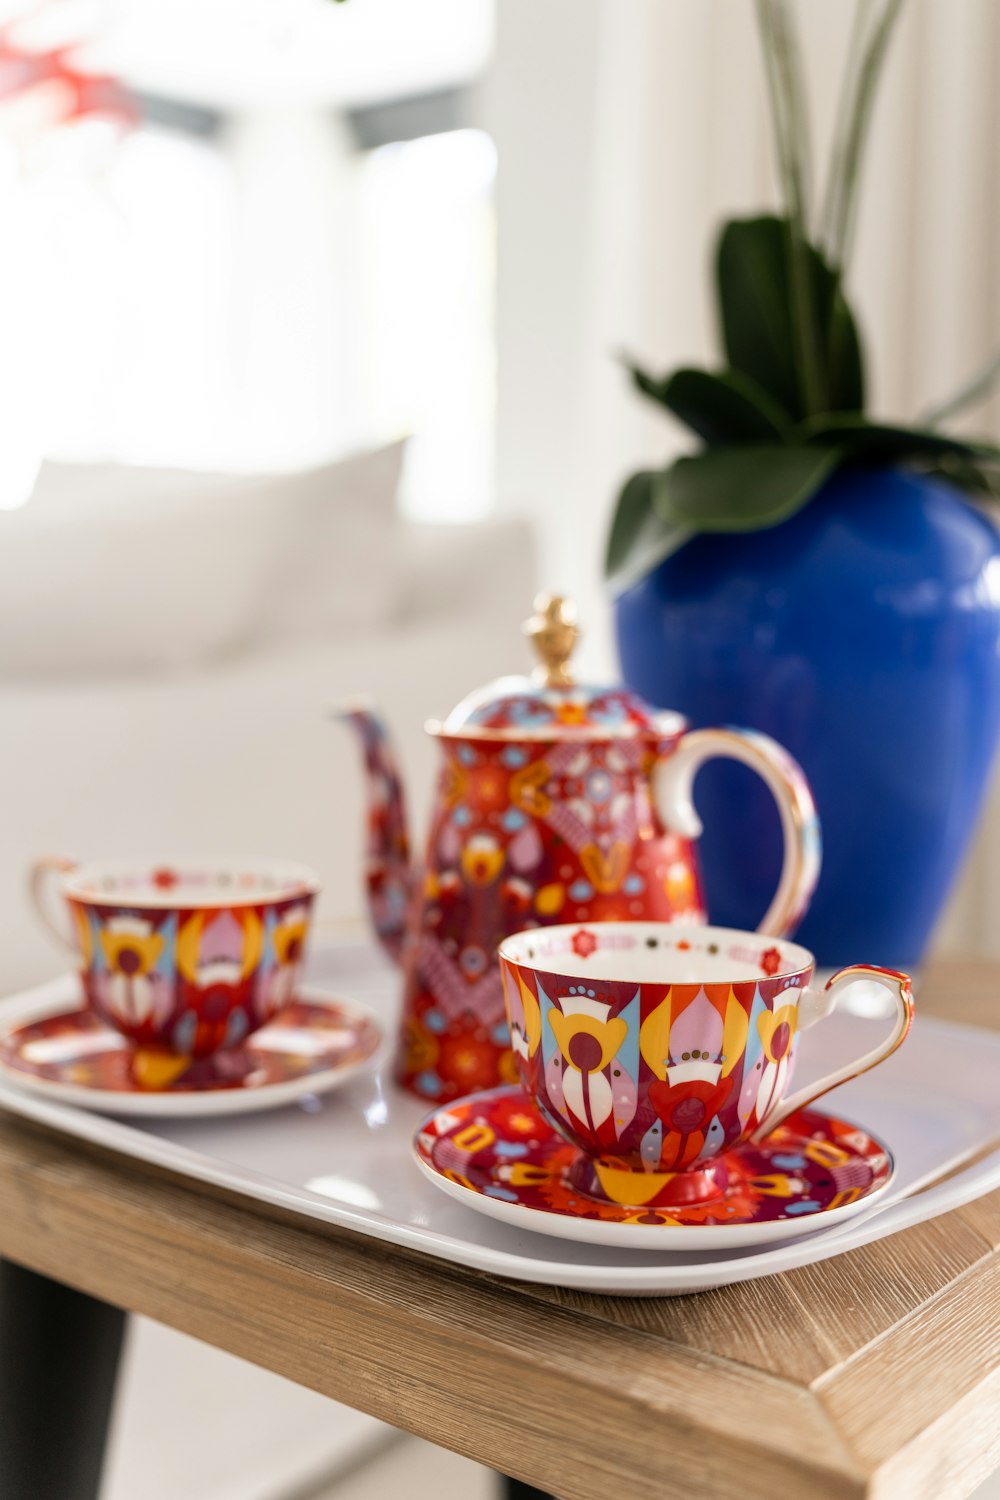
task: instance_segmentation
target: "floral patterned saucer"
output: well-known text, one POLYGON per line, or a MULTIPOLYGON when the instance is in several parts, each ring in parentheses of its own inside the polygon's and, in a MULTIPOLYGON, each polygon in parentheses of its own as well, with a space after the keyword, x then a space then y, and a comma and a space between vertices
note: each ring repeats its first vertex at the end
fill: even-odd
POLYGON ((517 1086, 455 1100, 427 1117, 414 1136, 417 1165, 439 1188, 468 1206, 515 1226, 574 1240, 637 1250, 695 1251, 749 1246, 814 1232, 859 1213, 885 1191, 893 1175, 893 1160, 887 1148, 863 1129, 808 1108, 795 1114, 762 1143, 737 1147, 723 1158, 727 1181, 714 1198, 668 1210, 629 1207, 585 1194, 571 1186, 566 1173, 580 1154, 545 1122, 531 1098, 517 1086))
POLYGON ((0 1071, 14 1083, 50 1097, 107 1114, 188 1117, 250 1112, 279 1107, 307 1095, 325 1093, 345 1083, 372 1059, 384 1038, 381 1024, 367 1008, 302 987, 296 998, 238 1046, 188 1064, 167 1055, 137 1051, 90 1010, 37 1005, 0 1033, 0 1071))

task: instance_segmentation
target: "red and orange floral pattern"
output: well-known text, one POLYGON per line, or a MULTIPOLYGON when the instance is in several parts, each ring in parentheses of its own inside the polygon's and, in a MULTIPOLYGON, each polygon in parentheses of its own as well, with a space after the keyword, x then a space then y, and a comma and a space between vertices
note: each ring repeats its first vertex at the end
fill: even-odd
MULTIPOLYGON (((424 1165, 473 1194, 503 1200, 530 1213, 651 1226, 754 1224, 808 1216, 818 1223, 824 1213, 867 1197, 885 1185, 892 1171, 891 1158, 880 1142, 856 1126, 804 1109, 784 1123, 764 1143, 740 1146, 728 1154, 704 1197, 663 1207, 654 1202, 636 1203, 617 1201, 607 1189, 616 1187, 613 1171, 602 1173, 594 1194, 582 1190, 575 1179, 579 1155, 546 1121, 529 1096, 521 1089, 506 1089, 460 1101, 438 1111, 421 1125, 414 1145, 424 1165)), ((629 1173, 626 1185, 634 1187, 635 1174, 629 1173)))
MULTIPOLYGON (((502 988, 495 957, 497 941, 513 931, 546 923, 636 918, 704 920, 703 900, 691 843, 659 828, 648 797, 648 767, 671 743, 633 740, 534 742, 442 737, 444 761, 419 911, 414 911, 402 955, 405 973, 404 1012, 397 1076, 404 1085, 426 1098, 443 1101, 509 1080, 513 1075, 502 988)), ((381 804, 389 830, 401 827, 399 812, 384 795, 381 804)), ((395 877, 382 863, 377 871, 381 901, 395 877)), ((381 741, 378 752, 379 775, 384 772, 388 747, 381 741)), ((399 782, 384 776, 383 789, 399 782)))
MULTIPOLYGON (((426 858, 420 872, 410 864, 402 783, 386 731, 377 713, 353 706, 341 714, 361 736, 369 790, 366 877, 373 922, 384 947, 404 968, 403 1026, 396 1073, 401 1083, 420 1095, 441 1102, 464 1094, 471 1074, 496 1084, 512 1067, 495 953, 498 943, 521 929, 558 923, 580 923, 583 946, 593 941, 585 924, 624 920, 703 922, 706 913, 693 838, 699 830, 685 786, 704 760, 720 754, 744 761, 765 777, 779 802, 788 847, 779 888, 767 918, 773 931, 787 931, 804 907, 818 874, 819 836, 812 800, 799 768, 772 741, 745 731, 688 731, 681 715, 656 710, 623 688, 585 686, 558 670, 544 680, 508 677, 469 695, 434 731, 443 757, 426 858), (655 779, 661 812, 652 804, 655 779)), ((570 610, 557 624, 536 613, 528 631, 542 646, 547 673, 554 670, 545 650, 571 650, 575 632, 570 610)), ((579 1085, 586 1094, 603 1089, 596 1075, 579 1085)), ((687 1151, 694 1133, 682 1132, 687 1151)))
POLYGON ((18 1078, 76 1085, 100 1093, 167 1093, 173 1095, 236 1090, 265 1091, 270 1087, 357 1064, 375 1054, 382 1035, 374 1020, 334 1001, 318 1003, 293 999, 262 1029, 253 1033, 243 1044, 206 1058, 181 1058, 155 1050, 130 1047, 119 1033, 104 1025, 92 1009, 77 1009, 23 1025, 0 1035, 0 1064, 18 1078))
MULTIPOLYGON (((632 1167, 648 1173, 678 1173, 698 1168, 750 1136, 787 1092, 800 1002, 810 983, 812 968, 776 974, 778 949, 763 946, 756 959, 759 978, 722 983, 684 983, 570 980, 555 972, 499 954, 514 1055, 522 1084, 580 1151, 629 1159, 632 1167)), ((589 963, 603 938, 608 945, 641 944, 648 929, 570 928, 556 940, 589 963)), ((692 940, 677 934, 676 948, 688 954, 692 940)), ((704 943, 714 946, 709 929, 704 943)))
MULTIPOLYGON (((304 891, 285 900, 234 901, 231 906, 178 907, 141 904, 129 907, 126 893, 107 898, 69 899, 81 953, 83 989, 97 1016, 124 1034, 137 1048, 158 1048, 182 1058, 205 1057, 219 1050, 235 1047, 291 1001, 301 974, 313 894, 304 891)), ((169 890, 161 874, 157 889, 169 890)))

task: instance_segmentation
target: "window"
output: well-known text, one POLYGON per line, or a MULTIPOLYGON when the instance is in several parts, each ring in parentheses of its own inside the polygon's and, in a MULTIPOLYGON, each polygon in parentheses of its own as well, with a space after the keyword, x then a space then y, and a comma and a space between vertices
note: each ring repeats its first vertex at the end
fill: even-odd
MULTIPOLYGON (((314 68, 303 104, 296 101, 278 48, 281 96, 250 107, 147 106, 125 134, 95 120, 60 123, 43 119, 0 142, 0 214, 13 231, 0 238, 0 397, 19 441, 6 444, 0 471, 0 506, 25 502, 41 457, 241 471, 300 467, 372 442, 412 433, 403 488, 406 512, 428 519, 477 519, 491 507, 494 403, 493 275, 495 150, 488 134, 454 128, 365 150, 352 126, 351 111, 316 102, 314 68)), ((120 51, 138 77, 135 24, 120 51)), ((436 79, 430 55, 413 60, 419 80, 436 79)), ((443 82, 457 66, 453 35, 445 46, 443 82)), ((369 76, 365 103, 370 107, 385 83, 369 76)), ((305 0, 292 13, 311 26, 317 15, 305 0)), ((406 72, 397 47, 392 60, 401 93, 406 72)), ((397 0, 366 0, 367 6, 392 9, 397 0)))

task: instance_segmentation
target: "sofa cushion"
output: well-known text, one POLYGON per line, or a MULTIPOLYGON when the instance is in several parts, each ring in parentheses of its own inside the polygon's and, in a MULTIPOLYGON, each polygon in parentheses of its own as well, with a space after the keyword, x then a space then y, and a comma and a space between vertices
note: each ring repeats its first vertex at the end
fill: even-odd
POLYGON ((231 656, 256 644, 323 638, 389 620, 396 604, 399 527, 394 506, 403 446, 395 444, 309 471, 266 477, 239 477, 108 466, 44 465, 32 500, 20 511, 0 514, 0 678, 60 677, 174 670, 231 656))
POLYGON ((247 504, 269 539, 258 637, 270 644, 320 640, 387 625, 398 611, 403 526, 397 515, 396 498, 405 444, 397 443, 344 460, 337 465, 264 481, 247 495, 247 504))

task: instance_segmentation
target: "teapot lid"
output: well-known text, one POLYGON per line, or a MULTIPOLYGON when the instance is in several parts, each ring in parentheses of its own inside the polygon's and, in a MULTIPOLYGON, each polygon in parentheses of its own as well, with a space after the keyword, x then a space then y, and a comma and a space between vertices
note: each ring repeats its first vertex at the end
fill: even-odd
POLYGON ((467 695, 449 714, 443 725, 429 725, 432 731, 475 738, 550 739, 667 738, 683 730, 686 721, 678 713, 658 710, 624 687, 583 684, 574 680, 568 664, 580 634, 575 603, 564 596, 541 594, 534 601, 534 613, 522 626, 540 660, 530 676, 505 676, 467 695))

